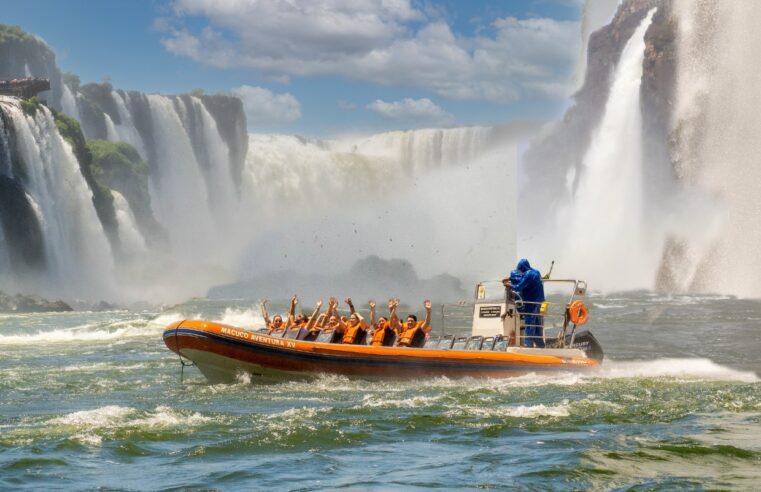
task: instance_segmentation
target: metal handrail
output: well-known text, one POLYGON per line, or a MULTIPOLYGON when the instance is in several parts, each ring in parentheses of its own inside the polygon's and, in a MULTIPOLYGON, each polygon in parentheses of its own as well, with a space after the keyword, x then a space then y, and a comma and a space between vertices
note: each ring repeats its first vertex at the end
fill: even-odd
MULTIPOLYGON (((539 312, 530 314, 541 319, 541 324, 525 324, 521 313, 521 327, 534 326, 543 326, 543 337, 528 337, 520 334, 521 338, 556 338, 561 346, 565 346, 567 328, 570 323, 568 317, 568 307, 577 297, 586 293, 587 285, 585 281, 574 279, 542 279, 543 284, 559 284, 566 283, 574 287, 565 303, 548 300, 542 302, 524 301, 513 291, 515 295, 519 298, 516 303, 539 305, 539 312), (557 336, 547 336, 547 330, 553 331, 557 329, 557 336), (544 313, 541 312, 541 305, 546 305, 548 310, 544 313)), ((442 335, 446 335, 445 322, 447 307, 474 307, 477 301, 462 301, 455 303, 446 303, 441 305, 441 317, 442 335)), ((476 285, 476 298, 479 286, 488 282, 501 282, 501 280, 483 280, 476 285)), ((574 323, 571 333, 571 345, 575 334, 576 326, 574 323)), ((498 302, 507 302, 504 300, 498 302)))

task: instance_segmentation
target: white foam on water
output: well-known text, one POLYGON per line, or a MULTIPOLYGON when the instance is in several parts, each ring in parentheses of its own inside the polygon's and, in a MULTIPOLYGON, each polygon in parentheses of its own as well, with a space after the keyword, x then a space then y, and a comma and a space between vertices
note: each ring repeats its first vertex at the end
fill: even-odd
POLYGON ((115 405, 110 405, 99 408, 75 412, 51 419, 47 424, 52 425, 74 426, 84 430, 129 428, 133 427, 148 428, 181 426, 195 426, 211 421, 211 418, 196 412, 187 414, 163 405, 157 406, 153 411, 142 411, 134 408, 115 405))
POLYGON ((365 395, 360 405, 354 407, 355 409, 364 408, 415 408, 426 407, 441 401, 444 396, 415 396, 410 398, 400 399, 392 399, 386 398, 382 395, 365 395))
POLYGON ((105 341, 148 336, 155 336, 155 332, 151 330, 146 330, 146 326, 139 321, 132 325, 123 327, 115 328, 111 325, 94 329, 92 324, 84 325, 72 328, 41 331, 31 334, 0 336, 0 346, 36 344, 48 344, 59 343, 105 341))
POLYGON ((243 328, 262 327, 265 325, 264 319, 256 309, 242 309, 226 308, 219 321, 220 323, 243 328))
POLYGON ((147 367, 148 363, 143 363, 124 365, 120 365, 117 363, 97 362, 99 363, 87 364, 76 364, 63 367, 57 370, 64 372, 93 372, 111 370, 125 371, 130 370, 143 369, 147 367))
POLYGON ((737 370, 720 365, 707 358, 666 358, 646 361, 615 361, 609 360, 605 362, 600 371, 593 376, 609 379, 630 378, 660 378, 667 377, 688 380, 735 381, 750 383, 760 382, 759 378, 754 372, 737 370))
POLYGON ((523 405, 504 407, 485 407, 467 406, 448 411, 445 415, 452 417, 457 417, 468 416, 486 418, 503 418, 507 417, 518 418, 534 418, 543 416, 558 417, 566 417, 570 415, 570 405, 566 399, 564 402, 558 405, 546 405, 542 404, 530 405, 523 405))
POLYGON ((79 411, 49 420, 49 424, 58 425, 66 425, 81 426, 93 428, 104 427, 110 427, 123 420, 129 415, 137 411, 133 408, 114 405, 110 405, 92 410, 79 411))
POLYGON ((163 328, 172 323, 183 320, 188 319, 196 319, 201 318, 201 314, 197 314, 189 316, 185 315, 185 314, 172 311, 160 314, 153 319, 149 321, 148 325, 154 327, 159 327, 163 328))

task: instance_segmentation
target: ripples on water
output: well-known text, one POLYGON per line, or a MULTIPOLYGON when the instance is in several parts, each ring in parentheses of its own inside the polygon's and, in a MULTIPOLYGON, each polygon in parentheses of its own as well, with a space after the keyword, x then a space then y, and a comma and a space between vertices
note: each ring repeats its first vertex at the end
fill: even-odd
MULTIPOLYGON (((637 490, 722 488, 744 490, 761 488, 761 390, 757 332, 761 318, 761 302, 717 297, 661 298, 646 292, 589 298, 593 316, 590 326, 606 350, 607 359, 601 372, 591 375, 527 376, 496 381, 432 379, 413 381, 367 382, 323 375, 314 381, 261 385, 244 378, 234 385, 210 385, 191 367, 180 385, 178 359, 165 348, 160 336, 163 326, 179 318, 204 317, 249 327, 261 322, 252 306, 232 302, 194 301, 161 314, 118 312, 0 316, 0 488, 90 488, 159 489, 171 488, 274 489, 408 489, 416 487, 607 490, 635 486, 637 490)), ((448 329, 466 333, 463 316, 447 320, 448 329)))

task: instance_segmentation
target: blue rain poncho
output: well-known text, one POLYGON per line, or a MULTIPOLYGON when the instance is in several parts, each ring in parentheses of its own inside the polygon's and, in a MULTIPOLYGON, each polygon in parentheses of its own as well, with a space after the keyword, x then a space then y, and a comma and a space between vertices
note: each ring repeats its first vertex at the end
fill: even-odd
POLYGON ((538 315, 541 303, 545 301, 543 285, 540 272, 530 266, 526 258, 519 260, 515 271, 520 274, 520 278, 516 275, 517 282, 513 282, 513 275, 511 272, 510 281, 511 287, 520 297, 524 302, 523 306, 520 310, 524 318, 525 329, 524 336, 524 346, 529 347, 544 347, 542 318, 538 315))

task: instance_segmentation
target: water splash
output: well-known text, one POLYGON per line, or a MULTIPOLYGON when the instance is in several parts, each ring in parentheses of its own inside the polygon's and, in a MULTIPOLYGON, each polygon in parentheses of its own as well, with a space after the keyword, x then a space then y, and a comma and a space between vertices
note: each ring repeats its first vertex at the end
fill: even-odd
POLYGON ((758 279, 761 263, 757 250, 761 239, 761 229, 758 224, 761 213, 761 201, 758 184, 761 180, 761 146, 758 139, 761 129, 757 108, 761 106, 761 97, 756 82, 761 76, 761 69, 757 49, 761 44, 761 31, 757 28, 761 17, 761 4, 754 2, 708 2, 676 1, 675 8, 678 20, 678 53, 676 101, 673 123, 676 142, 674 152, 676 170, 683 183, 705 191, 718 202, 724 212, 721 227, 707 238, 694 234, 686 236, 685 252, 674 259, 674 270, 687 272, 680 281, 684 290, 731 293, 742 296, 761 297, 758 279))

